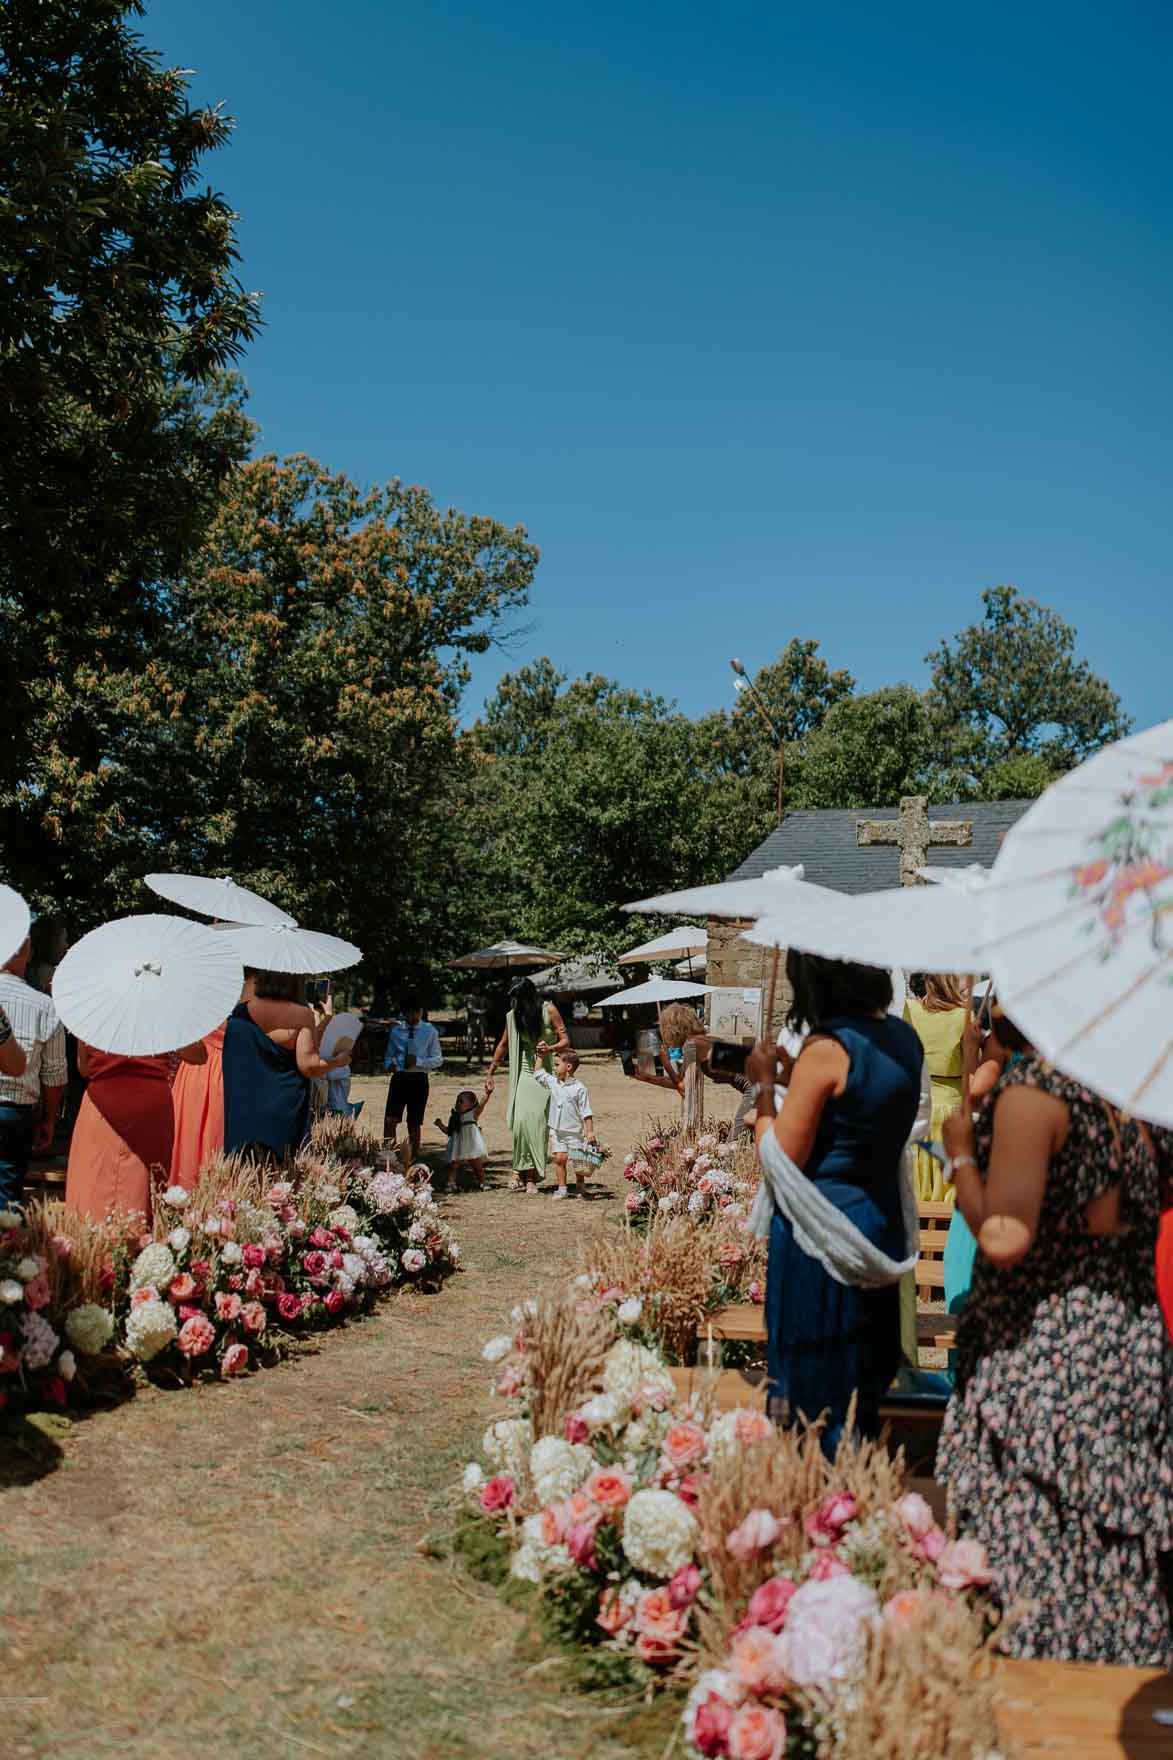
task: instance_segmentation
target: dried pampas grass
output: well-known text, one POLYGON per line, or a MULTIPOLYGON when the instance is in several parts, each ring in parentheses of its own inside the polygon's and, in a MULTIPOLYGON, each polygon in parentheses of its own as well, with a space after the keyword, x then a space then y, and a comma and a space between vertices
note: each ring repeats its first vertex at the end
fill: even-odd
POLYGON ((383 1138, 372 1124, 361 1119, 340 1114, 326 1114, 317 1118, 312 1125, 309 1142, 311 1150, 346 1161, 357 1160, 369 1163, 382 1146, 383 1138))
POLYGON ((79 1212, 68 1208, 62 1200, 33 1201, 27 1208, 25 1224, 31 1251, 47 1260, 46 1274, 51 1292, 51 1308, 57 1312, 82 1303, 110 1304, 109 1280, 112 1264, 125 1239, 125 1221, 92 1222, 79 1212))
POLYGON ((712 1302, 716 1244, 712 1229, 699 1228, 684 1217, 664 1221, 656 1220, 646 1234, 604 1227, 586 1240, 580 1253, 579 1268, 593 1279, 599 1288, 621 1288, 627 1296, 639 1296, 644 1302, 643 1326, 654 1333, 668 1362, 686 1363, 692 1360, 697 1330, 712 1302))
POLYGON ((561 1298, 542 1300, 524 1322, 529 1411, 535 1437, 561 1434, 566 1417, 600 1389, 604 1358, 616 1335, 613 1321, 605 1312, 589 1311, 569 1294, 561 1298))
POLYGON ((934 1596, 923 1615, 898 1626, 882 1621, 870 1645, 866 1672, 836 1716, 819 1752, 826 1756, 867 1756, 869 1760, 972 1760, 978 1755, 1008 1754, 997 1727, 995 1715, 996 1690, 990 1640, 984 1638, 982 1617, 960 1600, 934 1596))

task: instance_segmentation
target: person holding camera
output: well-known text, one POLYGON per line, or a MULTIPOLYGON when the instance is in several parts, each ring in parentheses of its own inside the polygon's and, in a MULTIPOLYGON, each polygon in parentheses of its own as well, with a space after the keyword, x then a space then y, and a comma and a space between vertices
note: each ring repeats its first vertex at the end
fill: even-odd
POLYGON ((781 1069, 788 1088, 780 1113, 775 1105, 781 1060, 777 1046, 760 1042, 749 1057, 745 1073, 759 1088, 755 1132, 763 1178, 750 1226, 769 1241, 766 1305, 770 1410, 783 1419, 826 1417, 821 1442, 827 1457, 833 1456, 855 1399, 855 1429, 865 1437, 879 1436, 879 1404, 901 1363, 900 1279, 915 1266, 918 1211, 904 1154, 920 1104, 923 1052, 914 1029, 888 1012, 892 999, 891 975, 880 969, 790 951, 785 965, 793 999, 786 1024, 807 1036, 792 1066, 781 1069))

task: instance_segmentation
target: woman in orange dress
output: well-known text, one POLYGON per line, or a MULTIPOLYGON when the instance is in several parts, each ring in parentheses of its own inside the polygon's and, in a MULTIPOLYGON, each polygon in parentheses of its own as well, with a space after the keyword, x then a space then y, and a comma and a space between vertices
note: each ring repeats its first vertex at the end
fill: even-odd
MULTIPOLYGON (((174 1134, 174 1117, 167 1056, 125 1057, 101 1052, 79 1042, 79 1071, 89 1081, 73 1131, 66 1177, 66 1204, 97 1222, 114 1213, 140 1213, 150 1220, 153 1186, 169 1184, 174 1134)), ((183 1063, 202 1063, 208 1055, 202 1041, 179 1052, 183 1063)))
POLYGON ((202 1039, 207 1054, 204 1062, 181 1061, 172 1089, 174 1116, 174 1136, 170 1172, 171 1182, 193 1191, 205 1162, 224 1151, 224 1090, 222 1057, 226 1026, 222 1024, 202 1039))

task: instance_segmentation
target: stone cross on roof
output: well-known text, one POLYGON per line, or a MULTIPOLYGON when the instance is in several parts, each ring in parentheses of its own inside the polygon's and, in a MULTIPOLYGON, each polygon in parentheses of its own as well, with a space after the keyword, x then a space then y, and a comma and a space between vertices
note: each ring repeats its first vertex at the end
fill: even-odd
POLYGON ((969 848, 973 840, 973 827, 970 821, 930 821, 928 817, 928 801, 926 796, 904 797, 900 802, 900 818, 894 821, 858 820, 856 829, 858 846, 895 845, 900 849, 900 879, 903 886, 923 884, 919 871, 927 865, 930 846, 946 845, 969 848))

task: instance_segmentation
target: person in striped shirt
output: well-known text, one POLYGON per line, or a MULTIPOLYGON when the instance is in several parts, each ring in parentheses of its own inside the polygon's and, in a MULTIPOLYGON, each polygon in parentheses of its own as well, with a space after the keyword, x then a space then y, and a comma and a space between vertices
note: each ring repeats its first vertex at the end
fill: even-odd
POLYGON ((31 951, 28 939, 0 970, 0 1008, 25 1059, 22 1073, 9 1073, 9 1067, 0 1057, 0 1207, 22 1202, 29 1160, 34 1151, 51 1147, 56 1118, 67 1078, 64 1030, 50 998, 24 982, 31 951))

